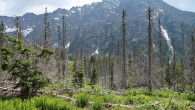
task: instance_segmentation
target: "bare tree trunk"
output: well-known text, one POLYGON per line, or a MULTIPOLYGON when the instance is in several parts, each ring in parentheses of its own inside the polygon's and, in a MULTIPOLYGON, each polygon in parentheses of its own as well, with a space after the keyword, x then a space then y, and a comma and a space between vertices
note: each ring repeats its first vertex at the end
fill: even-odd
POLYGON ((60 77, 61 73, 60 75, 61 69, 61 59, 60 61, 61 57, 61 37, 60 24, 58 27, 58 46, 59 44, 58 50, 58 54, 57 52, 58 56, 57 54, 58 58, 58 76, 59 74, 58 80, 60 80, 60 77))
POLYGON ((153 49, 152 36, 152 14, 153 10, 149 7, 147 11, 147 15, 148 25, 148 44, 149 42, 148 46, 149 44, 148 54, 149 58, 148 63, 149 63, 148 68, 148 87, 149 91, 152 91, 152 69, 151 71, 152 67, 152 49, 153 51, 152 47, 153 49))
POLYGON ((182 25, 182 40, 183 54, 183 58, 182 56, 183 62, 183 70, 185 70, 186 64, 186 58, 185 45, 185 39, 184 26, 183 21, 181 27, 182 25))
POLYGON ((143 74, 142 73, 142 51, 140 43, 140 41, 138 41, 139 53, 139 68, 138 66, 139 70, 139 80, 140 78, 139 84, 142 84, 141 80, 142 81, 143 74))
POLYGON ((162 35, 161 22, 160 17, 158 22, 159 34, 159 46, 160 60, 160 66, 161 80, 161 87, 165 86, 164 85, 164 79, 165 81, 163 70, 162 72, 163 66, 163 58, 162 45, 162 35))
POLYGON ((81 59, 81 63, 82 69, 84 67, 83 64, 83 57, 84 51, 83 53, 84 49, 84 46, 82 44, 80 51, 80 59, 81 57, 80 61, 81 59))
POLYGON ((174 37, 172 41, 173 41, 173 47, 174 51, 173 62, 172 74, 172 78, 171 79, 173 80, 172 83, 174 86, 174 90, 176 90, 175 85, 176 87, 176 83, 177 75, 175 74, 176 64, 176 60, 175 47, 175 42, 174 37))
POLYGON ((113 80, 114 78, 113 79, 114 73, 114 62, 112 60, 111 69, 111 73, 110 71, 111 75, 111 80, 110 78, 111 82, 111 85, 110 86, 112 91, 114 88, 113 80))
MULTIPOLYGON (((5 29, 4 31, 5 26, 4 28, 4 22, 2 20, 0 27, 0 50, 4 45, 4 35, 5 29)), ((1 51, 0 54, 0 67, 1 65, 3 61, 1 51)), ((2 74, 2 69, 0 68, 0 81, 1 79, 0 84, 2 80, 1 78, 2 74)))
POLYGON ((193 75, 189 77, 193 77, 189 79, 192 79, 190 81, 190 85, 194 93, 195 93, 195 44, 194 35, 192 32, 191 37, 191 75, 193 75))
POLYGON ((48 18, 47 20, 48 16, 47 7, 45 8, 45 12, 44 25, 44 48, 48 48, 47 39, 48 41, 47 37, 48 39, 48 29, 47 31, 48 27, 47 29, 48 25, 47 27, 48 23, 48 18))
POLYGON ((66 69, 66 50, 65 46, 66 40, 66 28, 65 19, 65 15, 63 15, 63 24, 62 22, 63 27, 62 25, 63 31, 62 29, 63 35, 63 44, 62 53, 63 57, 62 55, 63 64, 62 67, 63 71, 62 69, 63 79, 64 79, 66 75, 65 71, 66 69))
POLYGON ((121 25, 123 37, 123 73, 122 77, 123 75, 122 80, 122 87, 120 88, 125 89, 126 87, 126 77, 127 79, 126 70, 126 48, 125 44, 126 46, 125 40, 126 42, 126 33, 127 35, 126 30, 126 13, 124 9, 122 15, 122 20, 121 25))

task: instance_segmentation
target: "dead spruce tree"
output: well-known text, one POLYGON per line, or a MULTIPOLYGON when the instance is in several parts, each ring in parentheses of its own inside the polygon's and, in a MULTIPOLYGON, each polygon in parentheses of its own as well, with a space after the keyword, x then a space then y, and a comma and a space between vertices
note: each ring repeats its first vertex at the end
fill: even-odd
POLYGON ((161 22, 160 18, 159 17, 158 24, 159 38, 159 52, 160 56, 159 54, 160 58, 159 57, 160 61, 160 66, 161 80, 161 87, 163 87, 164 83, 164 74, 162 70, 163 68, 163 56, 162 45, 163 47, 162 40, 162 35, 161 22))
POLYGON ((57 66, 58 70, 58 76, 59 74, 58 79, 59 80, 60 80, 61 72, 61 36, 60 25, 58 25, 58 46, 59 46, 57 50, 57 64, 58 62, 57 66))
POLYGON ((186 57, 185 44, 185 34, 184 29, 184 25, 183 21, 181 25, 182 33, 182 43, 183 55, 182 59, 183 61, 183 68, 181 69, 185 70, 186 64, 186 57))
POLYGON ((65 47, 66 41, 66 28, 65 19, 65 15, 63 15, 63 21, 62 26, 63 30, 62 28, 63 36, 63 42, 62 55, 62 61, 63 59, 62 63, 63 62, 62 66, 62 70, 63 78, 64 79, 66 75, 66 45, 65 47))
POLYGON ((43 44, 44 48, 48 48, 49 43, 48 38, 48 23, 49 25, 48 21, 48 17, 47 6, 45 9, 44 23, 44 43, 43 44))
POLYGON ((19 18, 21 17, 17 16, 15 18, 15 25, 16 29, 15 32, 16 38, 22 40, 23 38, 22 32, 19 20, 21 19, 19 18))
POLYGON ((152 18, 153 11, 150 7, 149 5, 149 9, 148 7, 146 14, 147 18, 147 23, 148 27, 147 25, 148 37, 148 47, 149 45, 148 52, 148 58, 149 56, 148 63, 149 63, 148 68, 148 90, 151 91, 152 91, 152 53, 153 49, 152 36, 152 21, 153 23, 152 18))
POLYGON ((121 88, 124 89, 126 88, 126 80, 127 76, 126 71, 126 42, 125 44, 127 34, 126 27, 127 21, 126 17, 126 13, 125 10, 123 10, 121 20, 122 18, 121 25, 122 34, 123 42, 123 69, 122 80, 122 84, 121 88))
POLYGON ((176 77, 177 77, 175 73, 176 69, 176 58, 175 45, 175 40, 173 37, 172 42, 174 52, 173 59, 172 66, 171 70, 172 68, 171 75, 171 85, 169 86, 174 86, 174 90, 175 90, 176 82, 176 77))
MULTIPOLYGON (((5 46, 5 26, 3 20, 0 25, 0 49, 5 46)), ((2 64, 3 58, 2 60, 2 55, 0 52, 0 65, 2 64)), ((1 79, 0 84, 2 80, 1 81, 2 71, 0 67, 0 81, 1 79)))
POLYGON ((190 87, 195 94, 195 44, 194 35, 195 34, 191 33, 191 65, 190 63, 191 70, 189 78, 189 83, 190 87))

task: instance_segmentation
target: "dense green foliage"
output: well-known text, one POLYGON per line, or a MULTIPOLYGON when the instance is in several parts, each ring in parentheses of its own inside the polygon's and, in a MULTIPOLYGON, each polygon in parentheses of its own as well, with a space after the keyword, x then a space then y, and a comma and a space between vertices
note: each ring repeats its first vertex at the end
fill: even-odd
POLYGON ((74 86, 78 87, 77 86, 80 88, 83 87, 84 81, 84 76, 85 74, 83 69, 81 68, 83 67, 79 67, 73 75, 73 82, 74 86))
POLYGON ((1 100, 1 97, 0 100, 0 110, 72 110, 72 107, 70 103, 59 98, 55 98, 47 96, 42 96, 40 97, 35 97, 30 99, 26 99, 22 101, 22 100, 18 98, 14 98, 7 100, 1 100))
POLYGON ((95 85, 96 84, 98 79, 97 80, 98 76, 97 69, 95 66, 93 66, 91 78, 91 85, 95 85))
POLYGON ((49 84, 50 80, 47 78, 43 77, 43 72, 38 69, 36 64, 34 63, 33 58, 36 58, 40 60, 47 59, 49 59, 49 57, 53 52, 48 49, 42 49, 40 53, 36 50, 29 48, 31 47, 26 46, 24 42, 21 40, 6 35, 6 37, 9 43, 10 47, 5 47, 1 48, 1 50, 2 58, 3 62, 1 66, 2 70, 7 71, 10 75, 9 80, 12 81, 18 81, 14 88, 21 88, 21 98, 28 98, 31 96, 32 96, 36 95, 36 91, 42 88, 48 84, 49 84))
POLYGON ((89 95, 86 93, 81 93, 77 95, 76 98, 77 99, 76 102, 77 106, 81 107, 85 107, 89 102, 89 95))
MULTIPOLYGON (((23 101, 18 98, 10 97, 0 97, 0 110, 9 110, 13 109, 22 110, 26 109, 39 110, 80 110, 84 109, 93 110, 100 110, 104 109, 115 110, 128 110, 128 108, 119 107, 119 106, 108 108, 107 109, 105 103, 116 104, 124 105, 128 105, 132 106, 131 110, 143 110, 147 109, 164 110, 167 108, 169 110, 190 110, 190 105, 194 105, 195 103, 195 95, 191 93, 183 93, 170 91, 169 92, 167 88, 161 89, 163 90, 158 90, 151 92, 144 88, 140 89, 134 89, 123 91, 119 93, 102 89, 100 86, 96 85, 93 87, 85 85, 84 86, 83 88, 75 88, 77 91, 72 97, 72 98, 76 99, 76 101, 72 100, 68 100, 69 102, 65 101, 62 99, 55 97, 46 96, 34 97, 27 100, 26 99, 23 101)), ((67 94, 64 94, 64 96, 69 97, 71 97, 67 94)), ((74 88, 71 89, 74 91, 74 88)), ((60 85, 59 88, 61 88, 60 85)))

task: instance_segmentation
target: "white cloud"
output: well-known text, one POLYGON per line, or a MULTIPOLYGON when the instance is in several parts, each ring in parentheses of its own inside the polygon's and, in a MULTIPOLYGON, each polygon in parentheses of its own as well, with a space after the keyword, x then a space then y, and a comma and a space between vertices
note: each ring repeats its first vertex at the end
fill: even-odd
POLYGON ((195 12, 195 6, 194 8, 195 0, 162 0, 165 2, 181 10, 188 11, 190 11, 195 12))
POLYGON ((44 13, 45 6, 46 7, 48 7, 48 12, 51 12, 59 8, 69 9, 73 6, 81 6, 85 4, 89 4, 93 2, 99 2, 103 0, 0 0, 0 15, 4 15, 11 16, 20 15, 20 16, 28 12, 32 12, 36 14, 39 14, 44 13))

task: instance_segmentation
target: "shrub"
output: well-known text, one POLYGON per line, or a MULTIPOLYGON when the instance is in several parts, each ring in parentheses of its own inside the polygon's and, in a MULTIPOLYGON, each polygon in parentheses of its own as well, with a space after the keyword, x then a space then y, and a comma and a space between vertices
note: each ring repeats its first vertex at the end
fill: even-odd
POLYGON ((101 110, 103 107, 103 103, 101 99, 97 99, 93 104, 93 110, 101 110))
POLYGON ((148 96, 152 96, 153 94, 153 93, 147 90, 144 90, 143 93, 148 96))
POLYGON ((195 101, 195 94, 194 94, 191 93, 187 95, 188 100, 195 101))
POLYGON ((171 93, 167 91, 157 91, 157 95, 160 97, 168 98, 169 97, 171 93))
POLYGON ((56 97, 54 98, 46 96, 42 96, 34 99, 31 100, 35 100, 35 105, 38 109, 39 108, 46 110, 71 110, 72 107, 71 106, 68 102, 64 101, 61 99, 56 97))
POLYGON ((22 100, 18 98, 9 98, 5 100, 1 100, 0 98, 0 110, 29 110, 72 110, 72 106, 67 102, 62 100, 62 99, 56 97, 56 98, 51 97, 47 96, 43 96, 39 97, 36 97, 29 99, 22 100))
POLYGON ((128 95, 125 100, 125 104, 129 105, 136 104, 136 105, 148 103, 151 99, 149 96, 139 95, 141 96, 136 96, 128 95))
POLYGON ((90 96, 86 93, 81 93, 79 94, 78 94, 76 98, 77 98, 76 102, 77 106, 82 107, 86 106, 88 104, 90 96))
POLYGON ((129 105, 133 104, 133 96, 129 95, 126 97, 125 104, 129 105))

